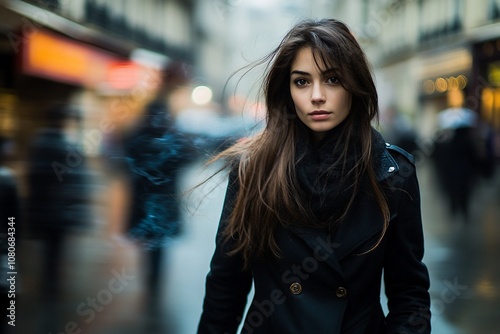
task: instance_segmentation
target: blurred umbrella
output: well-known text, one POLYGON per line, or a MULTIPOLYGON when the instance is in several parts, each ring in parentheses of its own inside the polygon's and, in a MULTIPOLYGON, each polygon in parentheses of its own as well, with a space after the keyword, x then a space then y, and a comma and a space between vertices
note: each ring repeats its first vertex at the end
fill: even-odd
POLYGON ((454 129, 464 127, 473 127, 476 125, 477 115, 473 110, 466 108, 448 108, 438 113, 438 123, 440 128, 445 129, 454 129))

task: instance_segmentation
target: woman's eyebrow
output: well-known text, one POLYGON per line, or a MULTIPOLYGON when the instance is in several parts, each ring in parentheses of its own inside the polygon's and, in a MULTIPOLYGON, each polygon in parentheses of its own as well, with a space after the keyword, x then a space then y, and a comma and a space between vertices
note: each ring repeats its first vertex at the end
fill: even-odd
POLYGON ((303 75, 307 76, 311 74, 310 73, 303 71, 298 70, 294 70, 289 74, 291 75, 295 74, 299 75, 303 75))
MULTIPOLYGON (((294 74, 299 75, 310 76, 311 74, 307 72, 299 70, 294 70, 289 74, 292 75, 294 74)), ((332 68, 325 70, 320 73, 323 75, 330 75, 335 73, 335 70, 332 68)))

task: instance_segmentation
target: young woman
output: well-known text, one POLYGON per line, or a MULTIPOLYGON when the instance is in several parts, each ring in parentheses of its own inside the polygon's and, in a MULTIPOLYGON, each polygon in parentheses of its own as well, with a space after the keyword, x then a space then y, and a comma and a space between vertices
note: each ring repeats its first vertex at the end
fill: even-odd
POLYGON ((221 154, 218 158, 229 158, 232 168, 214 253, 206 283, 206 293, 198 334, 219 334, 236 333, 241 322, 241 333, 292 334, 333 334, 430 333, 429 273, 422 261, 424 249, 418 184, 412 157, 403 150, 385 143, 380 134, 371 127, 371 121, 378 116, 378 97, 367 60, 356 40, 343 23, 331 20, 305 21, 295 26, 267 59, 269 64, 263 88, 267 111, 266 128, 260 135, 239 143, 221 154), (385 315, 380 303, 382 276, 385 284, 389 313, 385 315), (244 315, 248 295, 253 281, 255 291, 253 301, 244 315))

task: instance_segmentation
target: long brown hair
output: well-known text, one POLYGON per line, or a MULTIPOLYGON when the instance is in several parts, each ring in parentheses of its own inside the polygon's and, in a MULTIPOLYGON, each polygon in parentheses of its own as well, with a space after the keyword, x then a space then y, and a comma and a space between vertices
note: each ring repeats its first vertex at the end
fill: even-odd
POLYGON ((338 141, 341 152, 340 161, 346 161, 349 153, 357 143, 360 148, 359 158, 353 167, 343 173, 349 175, 354 181, 355 190, 339 220, 345 217, 355 197, 363 176, 367 176, 373 193, 385 221, 384 228, 379 240, 372 248, 376 247, 385 233, 389 219, 389 212, 386 200, 377 181, 372 164, 372 136, 371 121, 378 116, 378 98, 370 66, 360 46, 345 24, 332 18, 318 21, 308 20, 298 24, 289 31, 276 49, 261 60, 267 64, 262 90, 267 109, 265 129, 258 135, 233 146, 216 156, 213 160, 229 157, 229 164, 237 164, 239 190, 234 201, 234 206, 223 231, 226 240, 235 239, 234 247, 229 254, 241 253, 247 267, 252 256, 267 255, 280 256, 280 251, 274 237, 275 227, 289 225, 294 217, 305 217, 309 214, 299 196, 300 190, 297 184, 295 165, 296 157, 295 142, 301 121, 297 118, 290 92, 290 69, 298 51, 305 47, 311 48, 317 63, 334 70, 344 88, 352 94, 352 106, 338 141))

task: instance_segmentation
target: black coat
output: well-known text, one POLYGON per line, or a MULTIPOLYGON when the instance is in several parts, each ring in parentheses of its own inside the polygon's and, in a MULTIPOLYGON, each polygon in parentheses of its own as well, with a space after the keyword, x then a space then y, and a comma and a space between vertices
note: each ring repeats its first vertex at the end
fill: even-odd
POLYGON ((242 333, 267 334, 335 334, 430 333, 430 314, 429 279, 426 267, 421 261, 424 253, 419 188, 412 156, 399 148, 390 145, 383 152, 376 172, 387 197, 391 216, 390 225, 380 245, 374 250, 365 254, 379 239, 382 231, 383 221, 378 207, 373 198, 361 192, 348 217, 340 226, 334 237, 329 236, 324 230, 311 228, 279 229, 275 236, 284 257, 271 263, 254 261, 250 270, 242 270, 242 259, 237 256, 230 257, 225 254, 231 245, 222 243, 220 232, 230 213, 230 205, 237 193, 237 179, 231 174, 215 249, 206 283, 206 294, 198 334, 235 334, 242 319, 252 281, 255 287, 254 299, 245 317, 242 333), (389 315, 384 315, 380 302, 380 291, 383 276, 388 299, 389 315))

